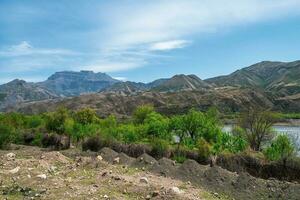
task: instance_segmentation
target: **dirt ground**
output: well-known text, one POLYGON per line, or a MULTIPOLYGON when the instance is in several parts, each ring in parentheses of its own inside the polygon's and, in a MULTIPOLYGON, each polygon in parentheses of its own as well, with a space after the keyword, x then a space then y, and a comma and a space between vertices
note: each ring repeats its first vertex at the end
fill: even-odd
POLYGON ((99 153, 83 152, 77 149, 71 149, 59 152, 55 151, 49 151, 37 147, 19 146, 15 146, 15 150, 4 151, 0 151, 0 199, 104 199, 183 199, 181 200, 214 199, 291 199, 300 200, 300 184, 287 182, 278 181, 273 179, 267 180, 255 178, 246 173, 239 174, 230 172, 219 167, 212 167, 200 165, 195 161, 191 160, 187 160, 182 164, 175 163, 174 161, 164 158, 157 161, 146 153, 137 158, 132 158, 122 153, 118 153, 108 148, 102 149, 99 153))
MULTIPOLYGON (((217 194, 213 194, 199 187, 195 187, 191 183, 162 176, 156 175, 140 168, 128 167, 120 162, 127 162, 133 159, 121 154, 122 158, 115 164, 111 164, 97 156, 77 156, 72 152, 63 152, 74 156, 68 157, 59 152, 54 151, 48 152, 36 147, 19 146, 17 150, 4 151, 0 151, 0 199, 78 199, 125 199, 180 199, 184 200, 209 199, 219 199, 217 194)), ((114 162, 111 158, 109 162, 114 162)))

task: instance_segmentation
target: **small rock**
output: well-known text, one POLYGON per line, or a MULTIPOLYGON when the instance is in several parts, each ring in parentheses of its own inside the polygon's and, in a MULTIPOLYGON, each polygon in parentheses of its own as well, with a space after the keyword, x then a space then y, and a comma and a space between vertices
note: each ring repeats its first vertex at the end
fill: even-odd
POLYGON ((104 172, 103 172, 101 176, 103 177, 107 175, 109 173, 106 171, 104 172))
POLYGON ((18 173, 20 169, 19 165, 18 167, 15 168, 9 171, 9 173, 14 174, 18 173))
POLYGON ((46 174, 41 174, 36 176, 39 178, 42 179, 47 179, 47 178, 46 174))
POLYGON ((106 199, 108 199, 108 195, 106 195, 102 196, 106 199))
POLYGON ((45 158, 45 155, 41 155, 40 158, 43 159, 45 158))
POLYGON ((170 193, 175 194, 181 194, 184 192, 177 187, 171 187, 169 190, 170 193))
POLYGON ((121 180, 121 178, 117 176, 113 177, 114 180, 121 180))
POLYGON ((152 197, 156 197, 159 196, 159 191, 155 191, 152 193, 152 197))
POLYGON ((151 198, 151 195, 147 195, 145 199, 148 200, 152 199, 151 198))
POLYGON ((16 154, 15 154, 11 152, 11 153, 6 154, 6 157, 8 161, 13 160, 15 160, 16 154))
POLYGON ((119 164, 120 160, 120 159, 121 158, 117 157, 113 160, 113 164, 119 164))
POLYGON ((103 159, 104 158, 100 155, 98 155, 97 158, 98 161, 102 161, 103 159))
POLYGON ((148 184, 149 182, 147 178, 145 177, 141 177, 140 180, 141 184, 142 183, 148 184))

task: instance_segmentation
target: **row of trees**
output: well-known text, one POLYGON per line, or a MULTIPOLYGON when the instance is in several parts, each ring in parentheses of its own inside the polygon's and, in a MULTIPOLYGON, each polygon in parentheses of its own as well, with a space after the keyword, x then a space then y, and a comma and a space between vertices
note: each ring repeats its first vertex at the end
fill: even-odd
MULTIPOLYGON (((157 149, 158 153, 162 153, 170 148, 182 148, 190 150, 197 150, 200 156, 204 159, 226 152, 233 153, 238 153, 250 148, 255 151, 262 151, 269 160, 286 160, 294 154, 295 150, 289 138, 285 135, 281 135, 273 139, 275 135, 272 127, 275 121, 275 115, 269 112, 259 112, 251 110, 240 115, 237 126, 233 129, 232 133, 227 133, 222 130, 222 126, 217 109, 211 108, 206 112, 202 112, 192 109, 186 114, 167 117, 156 112, 152 106, 146 105, 137 108, 129 121, 120 123, 114 116, 110 116, 104 119, 100 119, 94 110, 87 108, 72 112, 64 108, 60 108, 54 112, 29 116, 16 113, 4 114, 0 115, 0 147, 5 147, 9 142, 22 143, 26 142, 37 145, 43 145, 43 139, 46 132, 48 138, 55 135, 68 137, 75 145, 79 145, 88 138, 95 137, 100 137, 104 140, 111 141, 116 141, 127 144, 148 144, 157 149)), ((57 137, 53 140, 57 141, 57 137)))

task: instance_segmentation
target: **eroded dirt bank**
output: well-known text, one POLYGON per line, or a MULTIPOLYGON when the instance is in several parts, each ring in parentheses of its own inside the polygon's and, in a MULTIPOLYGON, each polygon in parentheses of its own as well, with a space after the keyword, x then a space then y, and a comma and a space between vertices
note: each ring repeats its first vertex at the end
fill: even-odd
POLYGON ((0 199, 192 199, 296 199, 300 199, 300 184, 273 180, 265 180, 255 178, 245 173, 238 174, 230 172, 221 168, 201 165, 192 160, 188 160, 182 164, 178 164, 168 159, 164 158, 157 161, 146 153, 137 158, 132 158, 122 153, 117 153, 111 149, 105 148, 98 153, 92 153, 84 152, 74 149, 59 152, 53 151, 49 151, 35 147, 16 146, 19 149, 7 151, 0 151, 0 199))

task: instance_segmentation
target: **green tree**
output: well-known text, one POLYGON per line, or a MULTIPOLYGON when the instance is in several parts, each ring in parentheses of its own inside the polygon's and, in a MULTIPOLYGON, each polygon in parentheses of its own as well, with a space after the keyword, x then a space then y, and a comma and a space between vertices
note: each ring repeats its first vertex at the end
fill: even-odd
POLYGON ((90 124, 96 121, 97 120, 97 116, 95 110, 88 108, 84 108, 78 111, 74 114, 74 120, 78 123, 85 125, 90 124))
POLYGON ((133 119, 136 124, 140 124, 144 123, 145 120, 150 113, 154 112, 154 107, 151 105, 145 105, 141 106, 137 107, 138 108, 134 111, 133 115, 133 119))
POLYGON ((168 127, 168 119, 159 114, 155 112, 151 112, 153 113, 148 114, 144 122, 147 127, 147 134, 152 138, 158 137, 158 138, 170 140, 171 139, 171 135, 169 134, 168 127))
POLYGON ((269 147, 264 150, 264 153, 268 160, 274 161, 279 160, 281 160, 282 161, 284 165, 286 165, 287 159, 291 157, 295 152, 295 148, 287 135, 278 135, 274 141, 273 141, 269 147))
POLYGON ((48 131, 52 131, 57 133, 60 134, 64 134, 66 133, 66 129, 65 124, 67 121, 69 117, 69 113, 67 109, 61 107, 56 111, 55 112, 46 114, 45 119, 46 117, 46 127, 48 131))
POLYGON ((251 109, 247 112, 242 113, 239 119, 238 125, 243 129, 242 136, 243 137, 247 140, 251 148, 256 151, 260 151, 261 149, 262 144, 271 141, 274 136, 274 133, 272 127, 275 122, 276 118, 274 114, 270 112, 264 111, 259 111, 251 109))
POLYGON ((178 115, 171 117, 171 118, 169 122, 169 131, 174 133, 179 139, 179 143, 177 144, 182 144, 184 140, 188 137, 188 134, 184 127, 184 116, 182 115, 178 115))
POLYGON ((220 124, 218 119, 210 112, 207 114, 192 109, 184 116, 183 123, 184 129, 191 138, 195 141, 201 137, 202 137, 207 141, 211 143, 216 142, 218 136, 222 133, 221 129, 219 125, 220 124))

